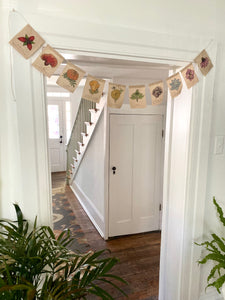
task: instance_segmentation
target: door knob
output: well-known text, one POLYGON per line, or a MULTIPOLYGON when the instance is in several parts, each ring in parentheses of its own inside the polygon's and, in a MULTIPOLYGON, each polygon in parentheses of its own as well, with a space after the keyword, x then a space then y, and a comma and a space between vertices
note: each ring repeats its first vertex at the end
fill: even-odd
POLYGON ((113 173, 113 174, 117 173, 114 171, 116 171, 116 167, 114 166, 112 167, 113 173))
POLYGON ((59 143, 62 143, 62 136, 61 134, 59 143))

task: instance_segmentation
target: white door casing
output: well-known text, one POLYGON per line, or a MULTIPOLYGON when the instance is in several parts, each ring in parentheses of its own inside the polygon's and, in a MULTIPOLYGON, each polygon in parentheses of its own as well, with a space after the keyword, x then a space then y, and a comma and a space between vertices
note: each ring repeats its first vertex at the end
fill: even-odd
MULTIPOLYGON (((183 219, 176 219, 176 211, 173 202, 170 197, 170 191, 172 187, 170 179, 170 159, 174 149, 171 126, 172 126, 173 116, 177 113, 172 100, 168 102, 166 137, 166 145, 164 175, 164 193, 161 255, 160 260, 159 300, 194 300, 199 299, 199 289, 200 269, 196 263, 200 250, 192 243, 195 239, 201 237, 203 230, 205 196, 207 176, 213 90, 215 71, 215 66, 205 78, 200 75, 200 82, 193 88, 193 98, 191 102, 190 119, 186 134, 188 141, 188 148, 184 168, 188 172, 178 175, 184 177, 184 194, 179 200, 185 205, 181 205, 183 219), (173 254, 174 248, 178 249, 176 259, 173 264, 167 264, 167 258, 173 254), (178 238, 174 237, 173 226, 178 229, 178 238), (173 248, 167 241, 173 241, 173 248), (171 219, 174 223, 171 228, 171 219)), ((91 23, 80 20, 61 18, 60 23, 57 17, 50 18, 46 15, 33 13, 32 18, 32 25, 54 48, 69 53, 73 51, 78 54, 91 54, 96 56, 159 63, 169 63, 184 66, 194 58, 205 47, 215 65, 217 46, 211 38, 202 38, 191 36, 179 36, 114 26, 91 23), (133 40, 133 36, 138 36, 138 40, 133 40)), ((24 214, 33 217, 38 214, 38 220, 43 224, 52 224, 51 207, 50 170, 48 165, 47 128, 46 108, 43 76, 31 66, 31 60, 26 60, 17 52, 13 50, 13 78, 15 86, 17 117, 19 134, 18 138, 20 155, 22 188, 23 194, 20 200, 24 208, 24 214)), ((10 19, 10 36, 12 37, 18 32, 18 28, 22 28, 26 25, 23 18, 13 13, 10 19)))
POLYGON ((162 116, 156 115, 110 115, 110 168, 109 172, 110 176, 109 185, 109 236, 114 236, 158 230, 160 228, 159 219, 159 205, 161 202, 160 184, 161 178, 160 179, 161 172, 160 168, 161 164, 162 138, 162 116), (113 173, 112 167, 117 167, 113 173))
POLYGON ((47 108, 48 118, 48 141, 49 155, 51 170, 51 172, 60 172, 66 170, 66 151, 65 147, 66 137, 65 102, 58 100, 48 100, 47 108))

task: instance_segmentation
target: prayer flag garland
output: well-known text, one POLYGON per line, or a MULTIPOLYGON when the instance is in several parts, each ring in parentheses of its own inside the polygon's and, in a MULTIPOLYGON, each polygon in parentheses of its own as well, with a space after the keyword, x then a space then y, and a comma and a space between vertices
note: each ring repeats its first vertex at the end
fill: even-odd
MULTIPOLYGON (((18 51, 25 59, 29 59, 35 53, 44 45, 45 40, 28 24, 9 41, 10 45, 18 51)), ((35 68, 46 76, 51 77, 59 67, 65 59, 64 57, 49 45, 48 45, 43 48, 41 53, 32 64, 35 68)), ((182 75, 188 89, 194 86, 199 81, 193 63, 190 63, 179 72, 171 76, 166 80, 169 91, 172 98, 176 97, 181 93, 183 86, 181 75, 182 75)), ((60 86, 66 89, 72 93, 75 91, 86 72, 70 62, 69 61, 59 76, 56 83, 60 86)), ((83 100, 84 99, 98 103, 101 98, 106 80, 96 78, 88 74, 82 96, 83 100)), ((109 83, 108 94, 108 99, 107 103, 109 107, 115 108, 119 108, 122 106, 126 89, 125 85, 109 83)), ((138 86, 129 86, 129 99, 131 108, 142 108, 146 107, 146 100, 145 85, 138 86)), ((152 105, 158 105, 162 103, 164 95, 164 85, 163 81, 160 81, 149 84, 149 88, 151 97, 152 105)), ((212 62, 205 48, 194 60, 202 74, 206 76, 213 67, 212 62)))

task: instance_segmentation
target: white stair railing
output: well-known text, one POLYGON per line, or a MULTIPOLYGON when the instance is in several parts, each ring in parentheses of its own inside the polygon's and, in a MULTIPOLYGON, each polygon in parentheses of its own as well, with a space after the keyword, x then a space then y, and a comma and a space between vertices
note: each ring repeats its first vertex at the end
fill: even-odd
POLYGON ((107 98, 103 95, 99 103, 92 102, 82 99, 81 100, 76 119, 72 130, 70 139, 67 146, 67 183, 71 184, 77 172, 92 135, 94 131, 96 125, 103 109, 107 98))

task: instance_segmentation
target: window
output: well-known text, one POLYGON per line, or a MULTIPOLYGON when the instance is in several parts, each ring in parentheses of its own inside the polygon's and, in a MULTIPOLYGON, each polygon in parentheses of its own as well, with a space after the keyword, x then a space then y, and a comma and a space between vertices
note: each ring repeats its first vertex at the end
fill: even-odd
POLYGON ((66 101, 65 106, 66 104, 66 138, 68 144, 68 142, 70 137, 71 131, 71 105, 70 101, 66 101))
POLYGON ((50 105, 49 103, 48 108, 48 122, 49 138, 52 139, 58 139, 60 137, 59 128, 59 106, 57 105, 50 105))

